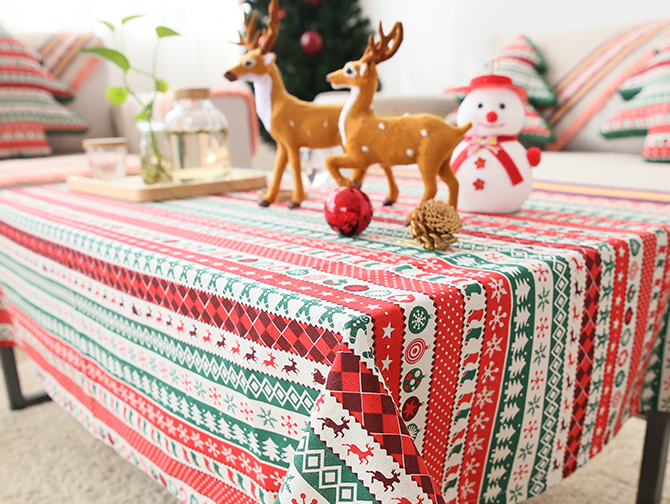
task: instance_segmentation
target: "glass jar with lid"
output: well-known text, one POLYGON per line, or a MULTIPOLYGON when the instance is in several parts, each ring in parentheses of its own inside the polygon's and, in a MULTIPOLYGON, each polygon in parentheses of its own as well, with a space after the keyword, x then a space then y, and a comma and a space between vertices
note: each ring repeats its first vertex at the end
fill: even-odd
POLYGON ((175 106, 165 115, 165 120, 172 160, 173 178, 181 181, 224 178, 230 174, 229 146, 228 141, 228 122, 225 116, 210 100, 210 90, 206 88, 181 89, 175 92, 175 106))

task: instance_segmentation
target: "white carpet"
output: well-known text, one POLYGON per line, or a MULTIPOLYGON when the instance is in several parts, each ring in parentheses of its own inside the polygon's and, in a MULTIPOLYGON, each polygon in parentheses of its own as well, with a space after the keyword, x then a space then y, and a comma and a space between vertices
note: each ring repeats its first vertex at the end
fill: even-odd
MULTIPOLYGON (((19 411, 9 411, 4 383, 0 374, 0 504, 171 504, 178 502, 156 483, 103 444, 96 441, 71 417, 55 404, 49 402, 19 411)), ((627 422, 615 439, 601 453, 573 475, 545 493, 527 501, 528 504, 580 504, 584 503, 631 504, 635 502, 637 480, 646 422, 638 417, 627 422)), ((20 371, 26 394, 39 389, 27 359, 18 351, 20 371)), ((670 483, 666 483, 663 504, 670 504, 670 483)), ((665 478, 670 476, 670 463, 665 478)))

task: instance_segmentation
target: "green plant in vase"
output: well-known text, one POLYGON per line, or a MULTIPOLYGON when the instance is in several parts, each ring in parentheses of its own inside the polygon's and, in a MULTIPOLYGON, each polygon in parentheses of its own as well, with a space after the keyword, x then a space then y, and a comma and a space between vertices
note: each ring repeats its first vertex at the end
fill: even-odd
POLYGON ((119 105, 123 103, 130 97, 140 105, 140 111, 134 118, 142 135, 140 143, 141 173, 143 181, 148 184, 172 181, 171 162, 167 145, 162 146, 166 141, 163 134, 162 124, 153 122, 153 106, 158 94, 166 92, 169 87, 166 81, 157 76, 157 65, 158 49, 160 40, 166 37, 180 35, 175 30, 162 26, 156 26, 155 32, 158 37, 154 49, 151 67, 148 71, 133 66, 124 52, 123 44, 124 26, 132 20, 143 16, 134 15, 122 18, 119 30, 112 22, 102 21, 112 32, 116 40, 117 48, 96 47, 84 49, 80 51, 98 56, 111 62, 120 68, 122 72, 122 85, 109 87, 106 91, 106 97, 113 105, 119 105), (151 80, 153 84, 153 91, 149 99, 143 99, 138 92, 130 86, 128 76, 132 73, 139 74, 151 80))

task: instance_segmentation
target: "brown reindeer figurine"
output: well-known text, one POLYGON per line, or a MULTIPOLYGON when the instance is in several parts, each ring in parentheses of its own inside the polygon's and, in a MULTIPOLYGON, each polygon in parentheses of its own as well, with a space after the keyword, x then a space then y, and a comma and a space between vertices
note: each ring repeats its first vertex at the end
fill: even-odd
POLYGON ((369 166, 376 163, 387 166, 418 164, 425 190, 421 203, 433 198, 438 190, 436 180, 438 175, 449 187, 449 204, 456 208, 458 200, 458 182, 451 169, 449 163, 453 151, 469 128, 470 124, 457 128, 449 125, 440 117, 430 114, 417 114, 393 117, 378 117, 371 108, 378 81, 376 65, 391 58, 399 48, 403 38, 402 23, 396 23, 388 35, 384 34, 381 22, 379 26, 380 42, 375 42, 374 35, 370 35, 368 46, 360 60, 347 63, 342 69, 328 74, 327 79, 335 89, 351 88, 350 97, 341 112, 338 123, 345 153, 337 156, 329 156, 326 160, 327 168, 338 185, 356 185, 369 166), (354 173, 352 182, 341 175, 340 168, 353 168, 361 171, 354 173))
MULTIPOLYGON (((259 205, 268 206, 276 200, 287 162, 291 164, 294 183, 294 187, 291 199, 287 205, 291 208, 299 207, 305 197, 301 174, 300 147, 329 148, 341 145, 338 121, 342 108, 342 104, 317 104, 301 100, 288 93, 275 61, 276 55, 269 50, 273 47, 279 30, 279 12, 277 0, 271 0, 268 7, 269 17, 268 28, 261 32, 256 29, 258 10, 249 19, 245 14, 245 25, 246 37, 240 33, 240 45, 246 46, 247 51, 236 65, 225 72, 224 77, 230 81, 241 79, 253 82, 256 110, 262 123, 277 144, 277 154, 275 160, 271 183, 259 205)), ((386 166, 387 177, 392 178, 390 168, 386 166)))

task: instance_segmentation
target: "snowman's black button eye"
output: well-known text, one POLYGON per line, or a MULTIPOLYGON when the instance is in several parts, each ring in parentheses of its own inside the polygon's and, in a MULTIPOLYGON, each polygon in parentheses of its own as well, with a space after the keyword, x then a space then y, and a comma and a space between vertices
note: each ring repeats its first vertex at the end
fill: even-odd
POLYGON ((505 103, 500 103, 500 109, 505 109, 505 103))
POLYGON ((478 106, 478 108, 483 108, 483 103, 479 103, 478 106))

